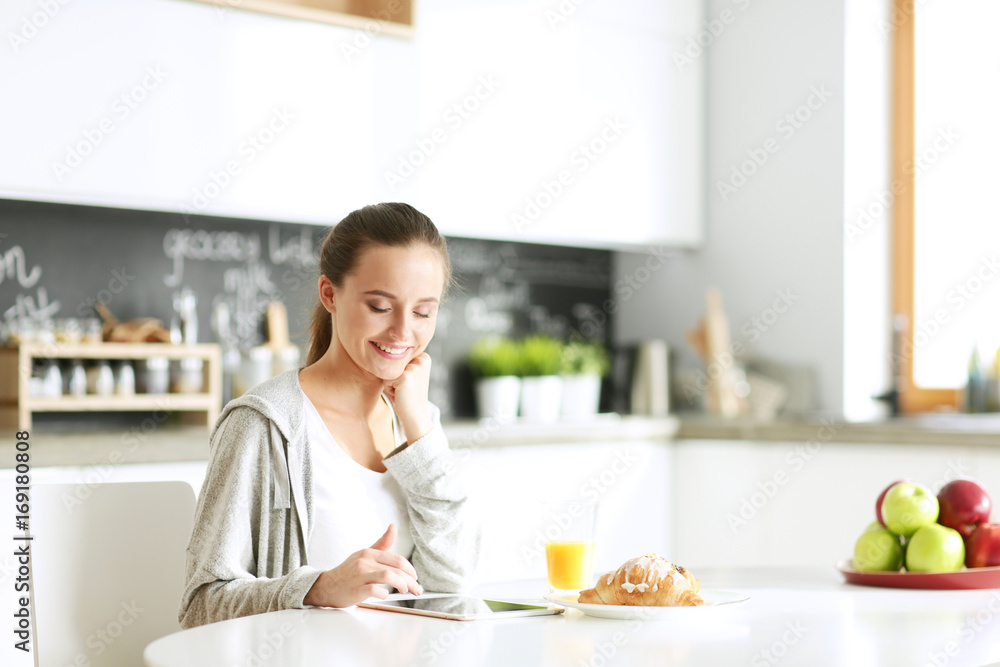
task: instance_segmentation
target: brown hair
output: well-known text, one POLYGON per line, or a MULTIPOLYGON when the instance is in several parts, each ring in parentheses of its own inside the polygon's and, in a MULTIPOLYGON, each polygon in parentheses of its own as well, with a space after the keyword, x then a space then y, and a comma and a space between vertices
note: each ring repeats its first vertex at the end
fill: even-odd
MULTIPOLYGON (((343 285, 344 278, 353 272, 363 251, 372 246, 385 246, 406 247, 423 243, 437 250, 441 258, 444 274, 446 291, 453 281, 449 256, 446 242, 430 219, 408 204, 398 203, 382 203, 364 207, 349 214, 332 229, 323 242, 319 260, 319 271, 338 287, 343 285)), ((310 323, 309 351, 306 366, 311 365, 320 359, 329 347, 332 339, 332 326, 330 314, 318 299, 310 323)))

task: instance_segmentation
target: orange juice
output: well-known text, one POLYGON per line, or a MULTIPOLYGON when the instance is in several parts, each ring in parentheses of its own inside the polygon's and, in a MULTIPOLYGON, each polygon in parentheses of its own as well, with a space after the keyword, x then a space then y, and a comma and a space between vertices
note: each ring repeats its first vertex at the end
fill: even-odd
POLYGON ((563 542, 547 542, 545 546, 549 586, 555 589, 566 590, 578 590, 590 587, 593 567, 594 541, 567 541, 563 542))

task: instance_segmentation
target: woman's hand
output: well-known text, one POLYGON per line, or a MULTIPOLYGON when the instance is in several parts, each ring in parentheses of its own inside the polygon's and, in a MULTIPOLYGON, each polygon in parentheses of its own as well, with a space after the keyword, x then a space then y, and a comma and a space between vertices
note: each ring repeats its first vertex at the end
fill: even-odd
POLYGON ((303 603, 308 605, 334 607, 349 607, 372 597, 384 599, 390 594, 381 584, 388 584, 402 593, 422 594, 423 590, 417 582, 417 574, 411 563, 402 556, 388 551, 394 541, 396 534, 395 524, 390 524, 387 530, 372 547, 355 552, 340 565, 321 574, 304 598, 303 603))
POLYGON ((393 380, 384 381, 385 394, 393 401, 396 413, 407 436, 407 442, 412 443, 427 434, 431 429, 430 412, 428 402, 428 393, 431 363, 431 358, 425 353, 420 353, 409 362, 401 375, 393 380))

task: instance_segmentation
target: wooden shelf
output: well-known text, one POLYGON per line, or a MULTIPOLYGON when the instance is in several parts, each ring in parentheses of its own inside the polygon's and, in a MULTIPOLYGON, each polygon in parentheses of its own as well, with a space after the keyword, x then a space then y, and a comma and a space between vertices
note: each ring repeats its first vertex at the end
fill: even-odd
POLYGON ((20 351, 34 358, 59 359, 146 359, 156 357, 166 357, 172 359, 196 357, 208 360, 217 349, 221 356, 221 349, 214 344, 179 345, 160 343, 125 343, 105 342, 103 343, 29 343, 16 347, 0 348, 0 350, 10 352, 20 351))
POLYGON ((128 396, 121 395, 103 396, 97 395, 50 397, 29 397, 22 402, 33 412, 101 411, 127 411, 160 410, 174 411, 185 410, 207 410, 212 398, 210 394, 139 394, 128 396))
POLYGON ((222 391, 221 347, 215 344, 181 345, 154 343, 27 343, 19 346, 0 348, 0 423, 7 426, 14 425, 20 430, 31 430, 33 412, 149 411, 204 412, 209 428, 213 425, 221 409, 222 391), (164 356, 169 359, 198 358, 203 360, 203 386, 207 388, 206 392, 192 393, 64 396, 56 397, 37 397, 29 395, 28 386, 34 359, 84 359, 139 360, 164 356))
POLYGON ((381 34, 399 37, 413 37, 413 0, 202 0, 196 1, 220 6, 222 11, 234 9, 261 12, 291 18, 337 25, 362 31, 374 36, 381 34))

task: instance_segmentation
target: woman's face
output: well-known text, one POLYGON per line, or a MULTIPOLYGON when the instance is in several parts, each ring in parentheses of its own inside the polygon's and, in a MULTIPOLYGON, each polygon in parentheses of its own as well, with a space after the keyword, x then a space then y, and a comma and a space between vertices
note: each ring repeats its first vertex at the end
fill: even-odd
POLYGON ((334 335, 357 366, 383 380, 391 380, 400 376, 408 363, 425 349, 435 331, 437 313, 444 286, 444 269, 438 251, 424 243, 408 247, 373 246, 363 251, 354 272, 345 277, 341 287, 333 286, 334 335))

